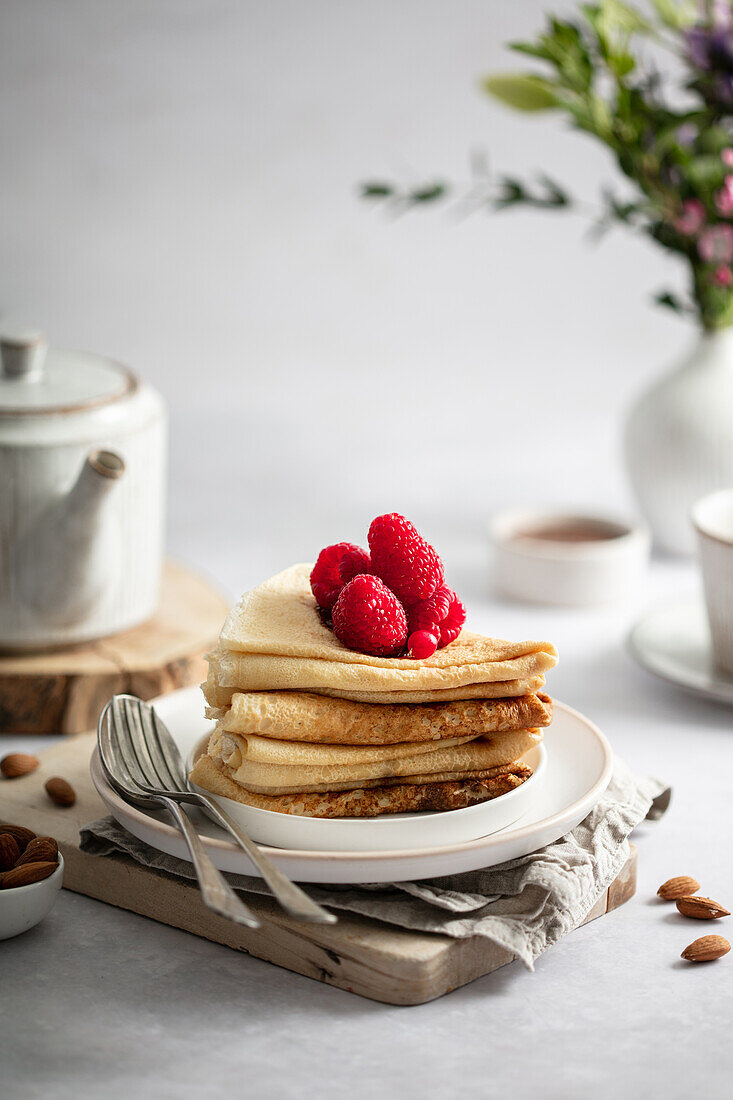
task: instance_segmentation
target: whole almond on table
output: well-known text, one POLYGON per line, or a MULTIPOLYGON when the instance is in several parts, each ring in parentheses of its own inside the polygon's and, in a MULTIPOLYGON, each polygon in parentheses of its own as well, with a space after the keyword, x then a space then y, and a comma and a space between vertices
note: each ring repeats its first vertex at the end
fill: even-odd
POLYGON ((9 779, 21 777, 32 772, 39 766, 40 762, 38 758, 32 755, 18 752, 5 755, 0 762, 0 770, 5 777, 9 779))
POLYGON ((0 833, 9 834, 15 839, 21 853, 23 853, 30 841, 34 839, 37 835, 31 830, 22 826, 6 824, 0 824, 0 833))
POLYGON ((4 890, 33 884, 51 876, 59 865, 54 862, 36 862, 21 865, 3 873, 0 879, 0 889, 4 890))
POLYGON ((729 952, 731 948, 730 943, 723 937, 716 935, 710 935, 699 938, 692 943, 681 953, 681 958, 694 962, 700 962, 715 961, 729 952))
POLYGON ((5 871, 15 866, 20 856, 20 849, 14 837, 8 833, 2 832, 0 835, 0 871, 5 871))
POLYGON ((55 838, 44 836, 38 836, 29 842, 24 852, 16 862, 15 866, 21 865, 31 862, 58 862, 58 846, 55 838))
POLYGON ((696 919, 713 919, 730 915, 730 912, 718 903, 711 899, 699 896, 677 898, 676 905, 679 912, 684 916, 696 919))
POLYGON ((45 789, 48 795, 57 806, 68 807, 74 804, 76 800, 76 795, 73 788, 65 779, 58 777, 53 777, 46 782, 45 789))
POLYGON ((694 879, 688 876, 679 876, 668 880, 660 886, 657 892, 658 896, 664 900, 672 900, 693 895, 700 889, 700 884, 694 879))

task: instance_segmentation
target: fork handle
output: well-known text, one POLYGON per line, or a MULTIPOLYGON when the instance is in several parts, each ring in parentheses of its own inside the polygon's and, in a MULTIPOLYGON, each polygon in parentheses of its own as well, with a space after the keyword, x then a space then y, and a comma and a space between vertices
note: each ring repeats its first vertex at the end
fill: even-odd
POLYGON ((221 916, 252 928, 260 927, 259 920, 247 905, 237 896, 210 859, 192 822, 180 805, 172 799, 160 797, 159 801, 166 807, 178 826, 187 845, 196 875, 204 904, 221 916))
POLYGON ((197 802, 205 807, 222 826, 228 830, 259 871, 275 898, 286 912, 301 920, 318 923, 336 923, 337 918, 319 905, 275 866, 272 862, 248 836, 235 820, 206 796, 197 794, 197 802))

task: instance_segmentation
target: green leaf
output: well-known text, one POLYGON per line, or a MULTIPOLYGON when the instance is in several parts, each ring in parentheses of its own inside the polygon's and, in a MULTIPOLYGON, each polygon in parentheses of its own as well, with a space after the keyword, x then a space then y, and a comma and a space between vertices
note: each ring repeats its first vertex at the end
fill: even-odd
POLYGON ((390 184, 368 182, 360 185, 361 189, 361 196, 364 198, 386 198, 391 196, 395 193, 395 189, 390 184))
POLYGON ((445 196, 447 189, 446 185, 441 183, 435 183, 424 187, 413 190, 407 196, 408 201, 416 204, 434 201, 445 196))
POLYGON ((557 98, 551 84, 542 78, 527 74, 498 74, 484 78, 482 82, 483 90, 505 104, 519 110, 530 112, 552 109, 558 106, 557 98))
POLYGON ((697 19, 696 5, 690 0, 677 1, 679 0, 650 0, 660 20, 667 26, 674 29, 681 29, 695 23, 697 19))
POLYGON ((545 174, 541 174, 540 181, 545 192, 542 202, 546 205, 555 206, 567 206, 571 204, 571 199, 565 190, 558 184, 545 174))
POLYGON ((727 169, 719 156, 711 155, 701 155, 696 157, 683 167, 684 175, 695 190, 704 193, 721 186, 727 169))
POLYGON ((636 8, 619 0, 601 0, 600 6, 599 23, 607 34, 613 31, 620 31, 626 34, 647 33, 652 30, 651 25, 636 8))
POLYGON ((666 291, 657 294, 654 299, 657 304, 670 309, 681 314, 687 312, 682 302, 670 292, 666 291))

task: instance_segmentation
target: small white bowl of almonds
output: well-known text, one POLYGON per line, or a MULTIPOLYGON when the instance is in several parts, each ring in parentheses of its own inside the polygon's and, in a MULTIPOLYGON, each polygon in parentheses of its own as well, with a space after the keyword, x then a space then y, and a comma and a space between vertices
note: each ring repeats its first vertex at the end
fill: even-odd
POLYGON ((48 836, 38 836, 23 826, 0 824, 0 939, 6 939, 20 934, 32 928, 46 917, 54 905, 63 882, 64 862, 55 840, 48 836))

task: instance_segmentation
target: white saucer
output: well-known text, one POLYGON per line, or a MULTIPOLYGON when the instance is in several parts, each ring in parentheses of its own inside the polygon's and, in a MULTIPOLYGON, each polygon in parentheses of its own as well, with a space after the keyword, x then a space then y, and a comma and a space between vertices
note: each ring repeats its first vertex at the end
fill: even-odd
POLYGON ((649 613, 635 625, 628 637, 628 648, 633 658, 648 671, 666 681, 709 699, 733 705, 733 679, 717 669, 713 663, 707 618, 703 597, 691 595, 672 605, 657 608, 649 613))
MULTIPOLYGON (((546 732, 547 751, 543 771, 521 822, 467 841, 415 846, 401 851, 378 849, 368 851, 262 847, 292 879, 303 882, 340 883, 383 882, 430 878, 495 865, 528 853, 554 841, 578 824, 600 799, 610 779, 613 760, 610 746, 599 730, 578 712, 556 702, 553 724, 546 732)), ((165 816, 127 805, 107 784, 95 749, 91 764, 92 782, 116 821, 142 841, 177 858, 188 858, 183 840, 165 816)), ((211 725, 203 716, 203 699, 197 687, 179 690, 153 702, 186 758, 211 725)), ((213 862, 224 871, 253 875, 257 873, 242 851, 227 839, 225 833, 202 815, 197 817, 197 825, 213 862)), ((438 818, 444 822, 447 835, 451 818, 475 814, 482 806, 439 814, 394 815, 404 820, 438 818)), ((291 818, 298 825, 346 825, 354 831, 375 820, 315 821, 305 818, 291 818)), ((494 801, 509 799, 522 791, 522 787, 494 801)), ((228 810, 241 805, 225 799, 222 803, 228 810)), ((388 816, 375 822, 388 828, 388 816)), ((269 817, 287 817, 259 810, 269 817)))

